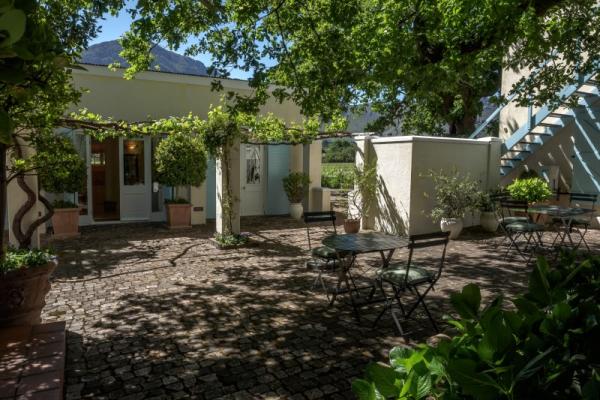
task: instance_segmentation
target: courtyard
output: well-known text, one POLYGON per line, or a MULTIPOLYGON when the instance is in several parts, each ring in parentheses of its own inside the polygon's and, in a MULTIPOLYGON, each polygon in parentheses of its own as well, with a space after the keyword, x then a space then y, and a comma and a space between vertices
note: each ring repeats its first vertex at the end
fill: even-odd
MULTIPOLYGON (((218 250, 211 245, 212 227, 208 225, 187 230, 168 230, 157 224, 131 224, 83 228, 81 239, 53 243, 61 261, 51 280, 52 286, 43 315, 44 322, 67 320, 66 398, 122 399, 179 398, 218 399, 271 398, 313 399, 320 398, 351 398, 351 380, 362 375, 366 363, 385 360, 391 347, 407 343, 397 333, 389 315, 373 330, 368 315, 358 324, 349 308, 340 303, 329 308, 325 293, 310 288, 315 274, 304 267, 308 247, 304 225, 286 217, 242 218, 242 230, 250 233, 256 246, 234 250, 218 250)), ((523 290, 530 268, 518 259, 502 260, 503 248, 497 248, 503 238, 470 230, 448 246, 446 267, 435 290, 427 297, 437 321, 450 312, 449 294, 472 282, 481 286, 485 301, 501 293, 508 297, 523 290)), ((407 324, 409 342, 422 342, 435 333, 423 315, 407 324)), ((359 275, 367 275, 379 257, 361 256, 359 275)), ((330 231, 324 226, 312 231, 318 238, 330 231)), ((594 249, 598 241, 597 231, 588 236, 594 249)), ((376 315, 380 309, 375 304, 367 314, 376 315)), ((393 259, 403 259, 407 254, 399 250, 393 259)))

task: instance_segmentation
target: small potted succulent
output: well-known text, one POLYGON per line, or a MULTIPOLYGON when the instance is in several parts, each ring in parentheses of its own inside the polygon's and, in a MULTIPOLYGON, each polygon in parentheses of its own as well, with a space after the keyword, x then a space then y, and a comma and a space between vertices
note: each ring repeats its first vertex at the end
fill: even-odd
MULTIPOLYGON (((441 230, 445 232, 450 231, 450 239, 457 239, 461 232, 463 227, 463 219, 466 213, 476 208, 480 201, 481 193, 479 189, 479 184, 468 176, 463 176, 455 169, 452 173, 446 174, 442 171, 438 172, 430 171, 427 176, 432 179, 434 186, 434 192, 433 196, 435 204, 429 215, 435 223, 439 220, 441 230)), ((430 197, 426 192, 425 196, 430 197)))
POLYGON ((177 197, 177 186, 200 186, 205 179, 207 161, 205 149, 199 137, 185 133, 177 133, 169 135, 160 141, 156 148, 154 159, 155 176, 158 183, 172 187, 172 199, 165 201, 167 218, 167 225, 170 229, 191 227, 191 212, 192 206, 188 200, 177 197))
POLYGON ((480 224, 485 231, 490 232, 496 232, 499 225, 499 221, 496 213, 495 208, 490 192, 486 192, 481 194, 480 203, 479 202, 480 216, 480 224))
POLYGON ((300 172, 293 172, 283 178, 283 187, 290 203, 290 216, 297 220, 301 220, 303 213, 303 209, 302 202, 308 193, 310 182, 308 175, 300 172))

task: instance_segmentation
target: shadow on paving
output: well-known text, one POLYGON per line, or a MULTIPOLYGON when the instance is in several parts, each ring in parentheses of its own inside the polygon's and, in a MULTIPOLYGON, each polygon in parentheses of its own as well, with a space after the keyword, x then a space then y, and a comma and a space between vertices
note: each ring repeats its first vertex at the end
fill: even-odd
MULTIPOLYGON (((325 295, 310 288, 315 275, 304 267, 307 252, 306 231, 301 223, 281 218, 244 218, 242 228, 252 233, 256 247, 225 251, 214 249, 207 239, 211 235, 210 228, 174 232, 150 225, 131 225, 85 230, 80 241, 60 243, 60 251, 66 261, 57 269, 44 316, 45 320, 66 319, 69 327, 66 375, 66 398, 107 398, 130 399, 165 398, 231 399, 246 398, 351 398, 350 385, 352 379, 361 375, 368 361, 385 361, 390 348, 404 342, 397 336, 389 315, 374 330, 369 323, 380 310, 380 305, 370 306, 361 324, 357 323, 348 307, 343 304, 329 307, 325 295)), ((427 297, 438 322, 450 311, 449 295, 471 282, 480 284, 485 303, 500 294, 510 297, 522 291, 531 268, 516 260, 502 261, 497 245, 499 238, 468 232, 463 239, 451 242, 448 252, 447 266, 435 290, 427 297)), ((405 325, 414 341, 421 341, 433 333, 425 317, 405 325)), ((361 257, 358 271, 373 275, 378 255, 361 257)), ((316 237, 324 237, 329 231, 322 226, 315 229, 316 237)), ((406 251, 398 251, 394 259, 405 260, 406 251)), ((430 255, 426 254, 421 262, 426 263, 430 255)))

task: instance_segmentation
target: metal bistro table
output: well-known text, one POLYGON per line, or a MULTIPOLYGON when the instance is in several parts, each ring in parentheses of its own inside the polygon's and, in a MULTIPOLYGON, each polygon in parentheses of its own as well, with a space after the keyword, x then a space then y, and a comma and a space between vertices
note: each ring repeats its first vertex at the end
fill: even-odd
POLYGON ((529 207, 527 211, 532 214, 537 214, 536 221, 540 218, 541 215, 547 215, 561 220, 561 226, 553 243, 553 246, 560 237, 560 242, 558 246, 559 247, 563 245, 567 237, 572 247, 575 247, 572 239, 570 233, 571 226, 574 218, 595 212, 595 210, 586 208, 572 207, 563 207, 555 205, 538 205, 529 207), (562 229, 562 235, 560 234, 562 229))
POLYGON ((360 316, 358 311, 359 307, 377 302, 380 300, 373 300, 373 296, 376 286, 372 285, 359 288, 355 287, 354 283, 350 283, 351 276, 350 271, 355 264, 358 255, 362 254, 379 252, 382 260, 382 268, 386 268, 389 264, 392 257, 396 249, 407 247, 409 243, 407 238, 375 232, 364 233, 331 235, 323 239, 322 244, 335 250, 341 267, 338 277, 336 288, 332 295, 330 305, 334 304, 338 294, 348 293, 353 310, 356 318, 360 322, 360 316), (370 293, 366 301, 359 302, 354 295, 359 295, 358 290, 366 288, 370 289, 370 293))

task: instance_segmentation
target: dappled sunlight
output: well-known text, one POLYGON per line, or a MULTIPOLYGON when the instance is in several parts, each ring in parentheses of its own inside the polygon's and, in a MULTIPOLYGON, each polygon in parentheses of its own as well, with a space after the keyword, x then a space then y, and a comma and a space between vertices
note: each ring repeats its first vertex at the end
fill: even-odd
MULTIPOLYGON (((242 230, 251 233, 252 246, 235 250, 217 250, 209 241, 210 229, 205 227, 181 231, 169 231, 153 225, 125 225, 85 230, 79 241, 59 243, 56 247, 64 259, 55 273, 44 316, 45 321, 66 319, 68 330, 68 354, 66 370, 67 393, 76 392, 83 396, 97 397, 101 394, 118 397, 139 393, 149 396, 174 396, 216 398, 230 394, 242 398, 291 397, 296 394, 344 398, 351 397, 349 380, 360 375, 368 361, 386 361, 388 349, 406 342, 396 334, 391 317, 386 316, 375 329, 370 325, 380 310, 378 303, 365 310, 360 325, 354 318, 350 308, 341 302, 330 308, 325 293, 311 289, 315 274, 304 266, 309 251, 304 224, 282 217, 242 218, 242 230)), ((476 230, 466 230, 461 239, 450 242, 446 267, 436 288, 426 298, 437 320, 443 325, 443 316, 451 312, 449 296, 471 281, 480 284, 485 302, 500 294, 510 297, 522 291, 530 268, 518 260, 502 260, 503 248, 498 247, 502 237, 486 235, 476 230)), ((434 333, 425 316, 417 313, 415 320, 406 323, 411 343, 422 341, 434 333)), ((379 254, 361 256, 354 274, 359 283, 373 278, 380 261, 379 254)), ((331 227, 318 226, 310 233, 319 240, 331 233, 331 227)), ((407 253, 401 250, 394 255, 394 260, 405 260, 407 253)), ((334 284, 336 277, 331 273, 324 276, 328 284, 334 284)), ((424 254, 421 262, 433 261, 432 255, 424 254)), ((409 303, 415 300, 408 293, 403 300, 409 303)))

